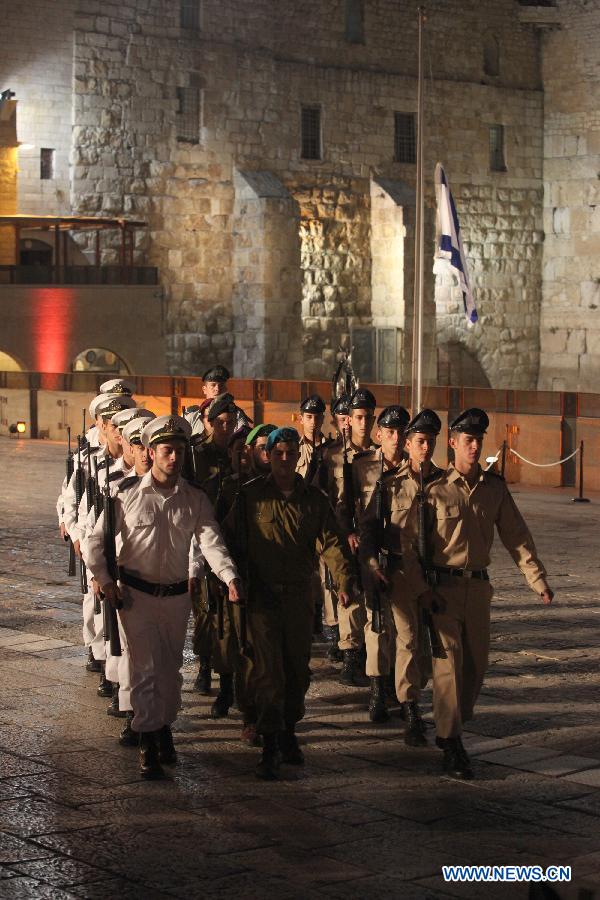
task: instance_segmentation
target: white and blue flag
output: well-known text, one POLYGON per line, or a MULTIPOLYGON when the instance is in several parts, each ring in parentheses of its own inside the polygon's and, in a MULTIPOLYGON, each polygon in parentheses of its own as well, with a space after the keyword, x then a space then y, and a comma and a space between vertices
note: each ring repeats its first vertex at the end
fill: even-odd
POLYGON ((448 260, 452 271, 458 280, 462 293, 465 314, 469 323, 473 324, 477 322, 478 316, 472 292, 456 207, 442 165, 437 163, 435 173, 435 183, 437 206, 436 233, 436 257, 448 260))

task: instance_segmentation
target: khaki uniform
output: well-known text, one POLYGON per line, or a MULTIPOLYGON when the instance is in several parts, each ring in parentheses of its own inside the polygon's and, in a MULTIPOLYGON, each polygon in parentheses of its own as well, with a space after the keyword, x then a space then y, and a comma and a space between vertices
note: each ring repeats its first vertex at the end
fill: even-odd
MULTIPOLYGON (((405 460, 396 471, 391 471, 383 480, 383 498, 385 522, 383 550, 387 559, 387 574, 391 581, 391 587, 382 595, 386 601, 384 605, 385 633, 390 636, 388 641, 370 632, 369 639, 380 638, 372 647, 371 653, 378 656, 377 668, 383 669, 395 660, 395 689, 399 702, 419 701, 421 688, 426 684, 431 668, 431 662, 422 656, 422 634, 421 611, 416 596, 404 574, 402 558, 402 534, 419 488, 417 478, 412 474, 409 462, 405 460)), ((377 520, 376 499, 373 495, 360 524, 361 545, 360 550, 361 559, 367 570, 378 567, 378 542, 379 524, 377 520)), ((425 482, 425 492, 444 475, 444 471, 433 466, 425 482)))
MULTIPOLYGON (((472 489, 465 478, 451 465, 443 478, 430 487, 427 498, 431 514, 429 528, 433 566, 480 573, 488 568, 495 529, 533 591, 540 594, 548 588, 544 567, 538 557, 532 537, 503 479, 482 469, 472 489)), ((432 617, 445 651, 445 659, 433 659, 434 715, 438 737, 445 738, 460 736, 464 722, 471 719, 488 663, 492 586, 487 579, 440 573, 436 590, 446 601, 445 611, 432 617)), ((411 514, 404 538, 405 572, 415 594, 428 590, 415 553, 416 533, 416 518, 411 514)))
MULTIPOLYGON (((325 589, 325 572, 324 563, 320 559, 319 564, 315 570, 311 579, 310 590, 313 596, 313 605, 323 607, 326 611, 326 618, 327 624, 335 624, 335 617, 331 592, 325 589)), ((299 443, 300 453, 296 471, 305 481, 310 474, 311 462, 315 453, 320 454, 321 460, 325 464, 326 454, 333 442, 321 434, 319 443, 313 445, 302 436, 299 443)), ((312 483, 322 489, 326 489, 327 470, 325 465, 320 465, 311 479, 312 483)))
MULTIPOLYGON (((279 490, 272 475, 251 480, 240 492, 246 513, 247 552, 244 566, 248 571, 248 632, 253 660, 249 687, 257 708, 257 732, 271 734, 293 726, 304 716, 304 698, 310 682, 310 662, 314 608, 314 597, 309 588, 319 555, 323 556, 340 591, 348 591, 352 580, 350 559, 328 500, 320 490, 306 483, 298 475, 292 494, 286 498, 279 490)), ((225 530, 239 550, 241 506, 237 502, 225 520, 225 530)))

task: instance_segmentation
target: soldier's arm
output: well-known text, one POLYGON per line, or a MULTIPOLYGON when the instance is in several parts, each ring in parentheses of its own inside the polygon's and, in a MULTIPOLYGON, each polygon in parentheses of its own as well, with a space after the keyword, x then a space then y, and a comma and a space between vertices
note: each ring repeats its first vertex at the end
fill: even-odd
POLYGON ((403 527, 401 538, 403 570, 411 591, 417 596, 427 594, 430 588, 424 576, 417 550, 418 542, 418 521, 416 504, 413 504, 403 527))
POLYGON ((359 549, 359 557, 362 564, 371 569, 377 569, 379 564, 378 559, 379 548, 377 545, 378 529, 376 496, 374 492, 360 520, 359 533, 360 540, 359 549))
POLYGON ((502 542, 525 577, 530 588, 539 595, 550 591, 544 566, 538 556, 532 536, 506 485, 502 483, 503 495, 496 519, 496 526, 502 542))
POLYGON ((329 569, 339 592, 348 594, 352 585, 353 568, 347 545, 337 523, 333 510, 329 502, 323 496, 323 503, 321 509, 321 525, 317 540, 317 551, 323 558, 325 563, 329 569))
MULTIPOLYGON (((92 530, 87 537, 86 544, 87 565, 99 585, 104 590, 106 586, 113 583, 109 570, 104 550, 104 512, 102 512, 95 523, 92 530)), ((124 518, 124 513, 121 499, 117 496, 114 500, 115 535, 119 534, 123 528, 124 518)))
POLYGON ((194 534, 199 544, 200 551, 214 573, 223 582, 228 585, 239 577, 237 570, 226 545, 209 500, 204 493, 198 492, 198 498, 200 506, 194 534))
POLYGON ((77 514, 77 508, 75 488, 75 483, 76 471, 75 469, 63 493, 63 521, 67 532, 74 542, 78 540, 79 536, 76 532, 77 514))

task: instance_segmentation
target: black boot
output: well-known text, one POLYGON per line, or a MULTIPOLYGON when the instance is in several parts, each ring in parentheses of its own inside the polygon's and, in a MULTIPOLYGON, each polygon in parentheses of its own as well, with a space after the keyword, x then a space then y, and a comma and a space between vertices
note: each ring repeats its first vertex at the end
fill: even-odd
POLYGON ((338 679, 340 683, 348 685, 365 687, 367 682, 361 670, 361 664, 360 651, 355 649, 343 651, 343 665, 338 679))
POLYGON ((370 677, 371 687, 371 695, 368 709, 370 721, 374 723, 383 723, 390 719, 386 704, 385 681, 383 676, 370 677))
POLYGON ((404 741, 408 746, 419 747, 427 745, 425 726, 420 714, 420 710, 416 701, 407 701, 402 704, 406 726, 404 737, 404 741))
POLYGON ((327 652, 327 659, 333 662, 341 662, 343 659, 343 652, 339 648, 339 641, 340 637, 339 630, 339 626, 335 625, 332 629, 332 641, 327 652))
POLYGON ((100 673, 102 669, 101 668, 101 662, 94 658, 91 646, 88 649, 88 657, 85 668, 86 668, 86 671, 93 673, 100 673))
POLYGON ((460 737, 446 738, 442 738, 436 737, 436 745, 443 750, 443 767, 446 774, 453 778, 460 780, 468 780, 473 778, 473 773, 468 755, 465 750, 460 737))
POLYGON ((391 671, 385 679, 385 689, 387 698, 391 701, 394 705, 398 703, 396 692, 395 683, 395 672, 391 671))
POLYGON ((129 711, 125 713, 126 721, 119 737, 119 744, 123 746, 135 747, 139 746, 140 741, 140 737, 139 733, 132 729, 131 724, 133 717, 133 711, 129 711))
POLYGON ((159 760, 159 750, 156 732, 142 732, 140 735, 140 771, 141 778, 145 780, 158 780, 164 778, 165 774, 159 760))
POLYGON ((210 695, 211 687, 211 670, 210 657, 201 657, 200 662, 199 671, 194 683, 194 690, 204 695, 210 695))
POLYGON ((113 690, 112 682, 111 682, 106 678, 104 668, 104 662, 100 665, 102 666, 100 678, 99 686, 97 690, 97 695, 101 697, 108 698, 112 698, 113 690))
POLYGON ((119 707, 119 684, 113 684, 112 693, 112 698, 111 703, 107 710, 107 714, 114 717, 123 718, 126 716, 126 711, 121 711, 119 707))
POLYGON ((279 733, 278 740, 281 757, 283 762, 292 765, 304 765, 304 755, 299 746, 293 725, 279 733))
POLYGON ((159 749, 159 760, 161 764, 171 766, 177 764, 177 754, 174 745, 172 733, 170 726, 165 725, 158 731, 159 749))
POLYGON ((271 781, 277 779, 281 759, 278 744, 278 734, 265 734, 263 737, 263 749, 260 761, 257 765, 255 772, 258 779, 271 781))
POLYGON ((211 716, 213 719, 226 718, 229 712, 229 709, 233 702, 233 675, 229 674, 219 674, 220 683, 219 692, 211 708, 211 716))

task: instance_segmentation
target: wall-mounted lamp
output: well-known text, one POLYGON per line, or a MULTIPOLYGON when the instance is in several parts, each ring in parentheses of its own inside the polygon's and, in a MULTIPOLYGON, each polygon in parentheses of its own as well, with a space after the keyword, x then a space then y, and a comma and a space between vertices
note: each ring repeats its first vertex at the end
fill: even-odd
POLYGON ((19 142, 19 150, 31 150, 35 149, 35 144, 28 142, 19 142))

